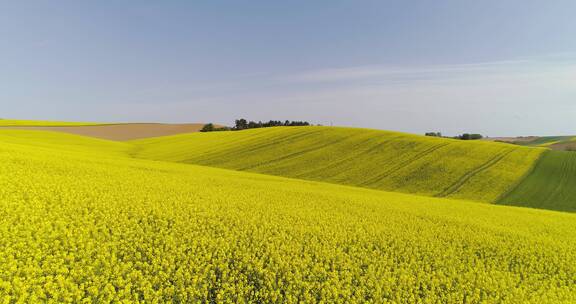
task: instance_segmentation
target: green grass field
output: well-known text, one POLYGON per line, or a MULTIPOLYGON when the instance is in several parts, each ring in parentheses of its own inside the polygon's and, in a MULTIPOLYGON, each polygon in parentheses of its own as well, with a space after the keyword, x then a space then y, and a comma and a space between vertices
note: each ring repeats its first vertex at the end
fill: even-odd
POLYGON ((231 132, 196 133, 146 139, 131 142, 136 146, 132 154, 136 157, 203 165, 282 176, 424 195, 467 199, 491 202, 495 201, 529 171, 543 150, 490 142, 473 142, 420 136, 402 133, 363 129, 320 127, 280 127, 231 132))
POLYGON ((33 127, 40 126, 82 126, 101 125, 105 125, 105 123, 81 122, 75 122, 53 121, 27 120, 0 119, 0 127, 7 126, 22 126, 20 127, 29 126, 33 127))
POLYGON ((552 151, 547 151, 542 157, 533 170, 522 182, 519 186, 498 202, 504 204, 565 211, 576 211, 576 152, 552 151))
MULTIPOLYGON (((0 299, 5 303, 63 302, 86 303, 128 302, 281 303, 314 302, 337 303, 571 303, 576 301, 576 214, 565 213, 410 195, 191 165, 130 158, 136 146, 51 132, 31 131, 0 131, 0 284, 0 299)), ((378 139, 383 145, 392 144, 384 138, 391 137, 423 153, 444 142, 433 139, 419 147, 406 134, 382 133, 378 139)), ((253 140, 251 132, 236 132, 241 137, 229 140, 231 145, 253 140)), ((477 163, 487 165, 503 150, 496 144, 494 152, 477 163)), ((357 149, 372 139, 357 135, 357 149)), ((292 130, 292 137, 306 138, 313 135, 292 130)), ((270 134, 255 132, 253 136, 270 138, 270 134)), ((206 144, 201 151, 212 151, 216 147, 206 144)), ((334 135, 326 134, 326 138, 335 141, 334 135)), ((259 141, 261 150, 267 141, 259 141)))

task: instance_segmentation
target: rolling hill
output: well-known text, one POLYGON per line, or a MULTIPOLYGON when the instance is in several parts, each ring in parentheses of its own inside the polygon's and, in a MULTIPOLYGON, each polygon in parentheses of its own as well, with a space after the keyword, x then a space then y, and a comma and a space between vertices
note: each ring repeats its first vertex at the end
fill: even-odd
POLYGON ((531 168, 544 150, 499 143, 476 141, 464 141, 420 136, 403 133, 351 128, 321 127, 278 127, 234 132, 220 132, 187 134, 130 141, 135 147, 131 153, 134 157, 202 165, 310 180, 321 181, 384 190, 440 197, 459 198, 490 202, 497 201, 503 193, 510 191, 531 168))
MULTIPOLYGON (((37 131, 0 131, 0 297, 7 302, 232 302, 296 303, 300 302, 457 303, 568 303, 576 300, 576 214, 564 213, 411 195, 192 165, 132 158, 128 153, 167 153, 166 147, 152 152, 150 146, 111 142, 60 133, 37 131)), ((223 136, 230 136, 228 149, 257 145, 266 165, 274 157, 265 153, 267 143, 288 160, 297 145, 296 138, 309 139, 299 149, 324 147, 336 155, 337 147, 362 150, 345 156, 377 155, 367 147, 398 146, 393 155, 404 155, 410 146, 419 151, 402 159, 444 159, 434 166, 450 161, 439 154, 426 158, 434 150, 448 149, 451 156, 469 152, 476 168, 494 163, 488 170, 500 170, 495 157, 531 157, 535 150, 513 149, 500 145, 479 145, 485 156, 472 152, 458 142, 430 139, 420 142, 405 134, 376 131, 365 137, 349 129, 330 130, 315 128, 310 130, 276 129, 228 134, 208 134, 194 146, 176 136, 170 139, 175 151, 170 160, 186 159, 187 155, 180 147, 198 147, 199 153, 216 162, 223 136), (286 150, 280 149, 274 140, 285 139, 286 150)), ((385 163, 383 156, 362 167, 368 171, 385 163)), ((311 157, 306 164, 312 171, 321 157, 311 157)), ((241 148, 238 155, 253 160, 241 148)))
POLYGON ((132 123, 110 124, 95 124, 69 123, 34 121, 17 121, 13 124, 9 123, 2 124, 2 120, 0 120, 0 130, 7 129, 53 131, 117 141, 124 141, 152 137, 164 136, 178 134, 196 132, 200 131, 204 124, 198 123, 174 124, 148 123, 132 123))

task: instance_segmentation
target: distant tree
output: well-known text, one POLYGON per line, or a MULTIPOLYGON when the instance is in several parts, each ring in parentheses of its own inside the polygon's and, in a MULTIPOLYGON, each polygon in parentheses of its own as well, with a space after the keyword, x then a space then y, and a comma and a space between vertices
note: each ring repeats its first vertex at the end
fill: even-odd
MULTIPOLYGON (((230 130, 242 130, 249 129, 266 127, 287 126, 310 126, 311 124, 306 121, 291 121, 287 120, 283 122, 278 120, 270 120, 266 122, 258 121, 259 122, 252 121, 248 121, 245 119, 235 119, 235 126, 230 130)), ((215 129, 216 132, 220 130, 215 129)))
POLYGON ((243 118, 235 121, 235 129, 238 130, 243 130, 248 128, 248 123, 245 118, 244 120, 243 118))
POLYGON ((437 137, 442 137, 442 136, 441 132, 428 132, 424 134, 426 135, 424 136, 437 137))
POLYGON ((455 137, 456 139, 467 140, 478 140, 483 138, 484 137, 480 134, 475 134, 465 133, 461 135, 455 137))
POLYGON ((227 126, 221 127, 217 127, 212 123, 207 123, 209 124, 205 124, 200 131, 201 132, 205 132, 224 131, 228 131, 233 130, 229 127, 225 127, 227 126))
POLYGON ((213 123, 208 123, 207 125, 206 123, 200 131, 203 132, 209 132, 214 131, 215 127, 214 127, 213 123))
POLYGON ((247 125, 247 128, 250 129, 254 128, 258 128, 262 127, 262 123, 257 123, 253 121, 249 121, 247 125))
POLYGON ((303 121, 290 121, 292 122, 288 122, 288 126, 308 126, 311 125, 307 122, 303 121))

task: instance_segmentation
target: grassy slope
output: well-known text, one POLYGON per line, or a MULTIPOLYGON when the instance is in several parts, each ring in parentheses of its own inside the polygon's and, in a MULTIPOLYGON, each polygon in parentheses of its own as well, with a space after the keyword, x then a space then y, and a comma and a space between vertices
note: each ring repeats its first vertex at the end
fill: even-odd
POLYGON ((25 120, 0 119, 0 127, 5 126, 78 126, 101 125, 105 125, 104 123, 82 122, 74 122, 52 121, 26 120, 25 120))
POLYGON ((556 151, 549 151, 544 154, 531 173, 508 195, 502 199, 499 203, 504 204, 568 211, 576 211, 576 153, 572 152, 556 151))
MULTIPOLYGON (((555 303, 576 301, 576 215, 423 197, 203 167, 126 158, 116 154, 116 146, 94 142, 97 153, 66 152, 71 137, 62 140, 41 132, 22 133, 42 145, 29 146, 11 136, 0 137, 0 298, 27 302, 44 301, 49 298, 56 302, 107 302, 125 299, 150 303, 154 300, 192 302, 203 300, 213 301, 310 302, 321 300, 328 302, 400 302, 409 301, 427 303, 555 303)), ((79 146, 89 147, 89 140, 79 146)))
POLYGON ((136 157, 160 160, 181 162, 327 182, 425 195, 469 199, 492 202, 509 189, 528 171, 543 150, 489 142, 466 142, 454 140, 419 136, 401 133, 362 129, 318 127, 289 127, 260 129, 237 132, 221 132, 189 134, 146 139, 131 142, 139 147, 133 152, 136 157))

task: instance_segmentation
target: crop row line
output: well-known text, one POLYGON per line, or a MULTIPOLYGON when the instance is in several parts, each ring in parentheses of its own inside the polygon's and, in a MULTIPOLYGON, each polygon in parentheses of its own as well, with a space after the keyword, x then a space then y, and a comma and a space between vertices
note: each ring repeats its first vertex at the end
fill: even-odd
POLYGON ((496 164, 504 158, 515 150, 512 149, 497 155, 490 159, 486 162, 475 169, 467 173, 463 176, 457 181, 453 184, 441 192, 435 195, 435 197, 445 197, 450 195, 458 191, 472 178, 481 172, 490 168, 496 164))
POLYGON ((405 160, 398 163, 382 173, 377 176, 362 183, 362 187, 376 183, 380 181, 387 176, 401 169, 417 160, 446 146, 451 143, 442 143, 444 144, 435 145, 405 160))
POLYGON ((296 152, 290 153, 281 157, 273 159, 268 161, 255 164, 251 166, 241 168, 238 170, 248 170, 265 165, 271 164, 277 162, 295 157, 311 152, 317 150, 325 148, 325 147, 339 143, 349 139, 349 137, 343 137, 345 138, 338 139, 319 146, 313 147, 296 152))

